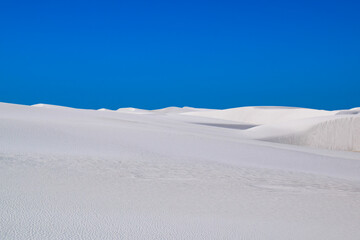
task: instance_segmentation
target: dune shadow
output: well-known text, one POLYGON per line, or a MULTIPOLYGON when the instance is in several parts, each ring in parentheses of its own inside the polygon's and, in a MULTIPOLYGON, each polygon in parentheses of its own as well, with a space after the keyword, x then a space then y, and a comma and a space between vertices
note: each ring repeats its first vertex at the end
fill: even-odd
POLYGON ((228 124, 212 123, 208 123, 194 122, 194 124, 204 125, 209 126, 219 127, 226 128, 242 130, 244 130, 252 128, 257 126, 259 125, 245 124, 228 124))

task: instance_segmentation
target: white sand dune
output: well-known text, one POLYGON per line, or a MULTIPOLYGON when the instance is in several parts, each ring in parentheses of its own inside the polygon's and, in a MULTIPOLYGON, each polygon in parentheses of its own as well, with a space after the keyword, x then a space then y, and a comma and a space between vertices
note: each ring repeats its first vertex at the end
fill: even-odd
POLYGON ((120 108, 116 111, 124 113, 147 114, 172 114, 185 113, 192 112, 207 111, 210 109, 201 109, 189 107, 168 107, 160 109, 152 110, 146 110, 129 107, 130 108, 120 108))
POLYGON ((195 112, 208 111, 209 109, 194 108, 190 107, 166 107, 166 108, 154 110, 152 110, 152 112, 159 113, 165 113, 163 114, 173 113, 177 114, 178 113, 184 113, 195 112))
POLYGON ((263 140, 281 143, 299 145, 336 150, 356 151, 360 151, 360 108, 354 108, 349 110, 329 111, 300 108, 282 107, 243 107, 231 109, 185 113, 189 115, 236 121, 236 122, 260 125, 245 131, 246 136, 253 139, 263 140))
POLYGON ((325 116, 329 116, 333 115, 337 113, 337 111, 331 111, 308 109, 304 108, 282 107, 278 107, 260 106, 258 107, 242 107, 222 110, 218 110, 199 112, 192 112, 187 114, 195 116, 214 118, 233 121, 245 123, 256 124, 269 124, 288 121, 304 118, 325 116))
POLYGON ((339 115, 315 118, 310 118, 274 124, 269 124, 256 127, 246 131, 249 137, 256 139, 282 143, 300 145, 321 148, 350 151, 360 151, 360 115, 349 114, 339 115))
MULTIPOLYGON (((359 119, 357 114, 286 108, 270 108, 288 120, 281 123, 278 117, 271 117, 265 108, 256 108, 267 118, 263 121, 257 113, 247 120, 242 112, 241 118, 227 120, 211 117, 213 110, 185 113, 179 108, 170 108, 163 111, 152 111, 133 109, 121 109, 117 111, 102 111, 55 107, 37 107, 0 103, 0 239, 255 239, 327 239, 360 240, 360 153, 347 151, 335 151, 254 140, 256 138, 276 138, 275 142, 283 142, 313 146, 329 138, 337 146, 353 144, 351 150, 358 149, 358 129, 359 119), (268 124, 247 129, 233 127, 243 122, 268 124), (283 140, 290 132, 292 140, 283 140), (277 111, 288 110, 286 114, 277 111)), ((250 113, 255 110, 243 110, 250 113)))
POLYGON ((147 110, 140 109, 130 107, 126 108, 120 108, 116 111, 122 113, 127 113, 142 114, 151 114, 151 111, 147 110))
POLYGON ((359 108, 355 108, 348 110, 344 110, 337 112, 337 115, 360 115, 360 106, 359 108))
POLYGON ((33 107, 45 108, 49 109, 73 109, 75 108, 61 106, 49 104, 38 103, 40 104, 35 104, 30 106, 33 107))
POLYGON ((97 110, 99 111, 112 111, 112 110, 104 108, 100 108, 100 109, 97 110))

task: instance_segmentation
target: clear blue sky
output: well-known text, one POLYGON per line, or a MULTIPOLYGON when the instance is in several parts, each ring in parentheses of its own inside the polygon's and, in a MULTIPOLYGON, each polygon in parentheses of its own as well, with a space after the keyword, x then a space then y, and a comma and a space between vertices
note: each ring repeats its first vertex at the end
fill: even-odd
POLYGON ((214 108, 226 108, 253 105, 276 105, 331 109, 360 106, 360 2, 342 0, 302 1, 239 1, 213 0, 205 1, 164 1, 151 0, 147 1, 66 0, 58 1, 12 1, 0 1, 0 101, 23 104, 45 103, 83 108, 103 108, 115 109, 129 106, 148 109, 162 108, 168 106, 188 106, 214 108))

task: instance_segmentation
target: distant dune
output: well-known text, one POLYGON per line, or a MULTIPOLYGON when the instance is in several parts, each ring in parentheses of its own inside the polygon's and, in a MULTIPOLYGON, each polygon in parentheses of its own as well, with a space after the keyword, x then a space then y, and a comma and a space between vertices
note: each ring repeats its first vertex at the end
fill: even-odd
POLYGON ((188 113, 189 115, 228 120, 243 123, 261 125, 244 131, 249 138, 274 142, 299 145, 322 148, 337 150, 360 151, 360 109, 356 108, 349 110, 329 111, 300 108, 280 107, 243 107, 231 109, 188 113))
POLYGON ((151 112, 147 110, 140 109, 129 107, 127 108, 120 108, 117 110, 115 111, 122 113, 128 113, 143 114, 151 114, 151 112))
POLYGON ((299 145, 336 150, 356 151, 360 151, 360 115, 336 115, 324 117, 311 118, 296 120, 274 124, 268 124, 260 126, 247 130, 248 136, 255 139, 263 140, 282 143, 299 145))
POLYGON ((190 107, 168 107, 164 108, 155 110, 152 110, 152 112, 159 113, 180 113, 195 112, 208 111, 209 109, 194 108, 190 107))
POLYGON ((268 124, 282 122, 304 118, 326 116, 334 115, 337 111, 330 111, 309 109, 303 108, 283 107, 267 106, 263 107, 259 106, 260 107, 243 107, 221 110, 204 111, 204 112, 189 113, 190 115, 206 117, 214 118, 239 122, 253 124, 268 124))

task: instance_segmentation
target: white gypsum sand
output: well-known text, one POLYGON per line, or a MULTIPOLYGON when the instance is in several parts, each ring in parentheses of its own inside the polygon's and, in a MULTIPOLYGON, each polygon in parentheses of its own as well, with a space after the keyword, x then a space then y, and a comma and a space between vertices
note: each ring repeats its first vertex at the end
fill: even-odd
POLYGON ((232 109, 207 111, 205 112, 191 112, 186 114, 188 115, 235 121, 244 124, 252 124, 253 127, 243 132, 248 138, 282 143, 308 146, 313 147, 337 150, 356 151, 360 151, 360 111, 356 108, 348 110, 336 111, 329 111, 300 108, 282 107, 243 107, 232 109))
POLYGON ((340 111, 323 111, 307 109, 279 108, 251 108, 244 113, 238 113, 241 108, 230 110, 213 110, 186 108, 170 108, 154 111, 129 108, 115 111, 107 110, 84 110, 47 105, 26 106, 0 103, 0 239, 328 239, 360 239, 360 152, 326 150, 335 149, 357 150, 359 146, 359 116, 356 109, 340 111), (308 146, 287 145, 278 143, 288 143, 308 146), (221 111, 234 112, 225 116, 221 111))

